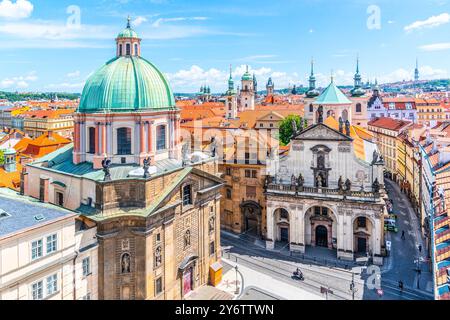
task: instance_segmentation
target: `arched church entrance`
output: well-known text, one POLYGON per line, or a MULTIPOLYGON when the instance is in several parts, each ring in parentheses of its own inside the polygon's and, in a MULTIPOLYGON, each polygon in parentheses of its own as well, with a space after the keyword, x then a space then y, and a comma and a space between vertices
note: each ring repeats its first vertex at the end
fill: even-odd
POLYGON ((253 201, 246 201, 241 204, 242 222, 243 232, 250 234, 257 235, 261 235, 261 222, 262 210, 261 206, 257 203, 253 201))
POLYGON ((316 246, 321 247, 328 247, 328 231, 326 227, 321 225, 320 225, 316 227, 316 246))

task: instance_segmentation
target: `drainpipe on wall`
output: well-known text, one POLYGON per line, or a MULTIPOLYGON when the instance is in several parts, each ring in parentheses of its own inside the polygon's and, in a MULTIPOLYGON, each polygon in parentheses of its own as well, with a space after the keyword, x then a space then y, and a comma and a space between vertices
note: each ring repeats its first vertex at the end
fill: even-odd
POLYGON ((75 251, 75 256, 73 260, 73 300, 76 300, 76 259, 78 258, 79 252, 77 251, 75 251))

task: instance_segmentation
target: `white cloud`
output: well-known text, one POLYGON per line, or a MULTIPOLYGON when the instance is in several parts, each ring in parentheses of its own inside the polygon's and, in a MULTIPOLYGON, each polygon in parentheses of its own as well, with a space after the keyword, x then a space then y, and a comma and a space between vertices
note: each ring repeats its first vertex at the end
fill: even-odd
POLYGON ((14 2, 10 0, 2 0, 0 3, 0 17, 8 18, 13 19, 28 18, 31 14, 34 8, 33 4, 27 0, 18 0, 14 2))
POLYGON ((424 51, 436 51, 449 50, 450 48, 450 42, 445 42, 447 43, 437 43, 426 45, 421 46, 418 48, 424 51))
POLYGON ((425 28, 430 28, 437 27, 441 25, 446 24, 450 22, 450 14, 446 13, 443 13, 437 16, 433 16, 425 20, 420 20, 413 23, 404 27, 405 32, 411 32, 415 30, 419 30, 425 28))
POLYGON ((132 21, 132 25, 136 27, 142 24, 143 23, 148 21, 147 18, 140 16, 139 16, 134 20, 132 21))
POLYGON ((14 77, 6 78, 0 81, 0 88, 9 89, 21 89, 25 88, 29 86, 29 82, 33 82, 38 80, 38 78, 35 71, 33 71, 23 76, 18 76, 14 77))
MULTIPOLYGON (((411 81, 414 77, 414 70, 412 69, 408 70, 403 68, 398 69, 393 71, 387 74, 383 75, 378 78, 378 83, 389 83, 400 82, 404 80, 407 81, 411 81)), ((436 69, 430 66, 423 66, 419 68, 419 73, 421 79, 433 80, 438 79, 448 78, 449 75, 447 70, 443 69, 436 69)))
POLYGON ((77 70, 76 71, 68 73, 66 76, 69 78, 78 78, 80 76, 80 72, 81 71, 77 70))
POLYGON ((163 24, 169 22, 189 21, 201 21, 208 20, 208 18, 206 17, 177 17, 173 18, 160 18, 155 21, 152 25, 154 28, 158 28, 159 27, 163 24))

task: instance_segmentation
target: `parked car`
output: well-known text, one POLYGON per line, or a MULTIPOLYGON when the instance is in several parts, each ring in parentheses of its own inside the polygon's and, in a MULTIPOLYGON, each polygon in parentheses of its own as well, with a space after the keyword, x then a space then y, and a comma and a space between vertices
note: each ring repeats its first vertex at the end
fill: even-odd
POLYGON ((394 219, 385 219, 384 224, 384 229, 385 231, 389 231, 398 232, 398 229, 396 224, 396 220, 394 219))

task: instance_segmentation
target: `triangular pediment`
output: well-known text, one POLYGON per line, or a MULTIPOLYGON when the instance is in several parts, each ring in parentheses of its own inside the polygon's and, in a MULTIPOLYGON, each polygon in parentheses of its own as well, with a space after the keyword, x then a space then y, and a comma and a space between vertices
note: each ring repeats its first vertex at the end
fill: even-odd
POLYGON ((341 141, 352 141, 353 139, 340 132, 333 129, 322 123, 311 126, 300 133, 293 139, 298 140, 308 140, 341 141))
POLYGON ((280 121, 284 119, 284 117, 278 113, 272 111, 272 112, 266 114, 257 119, 257 121, 278 121, 276 120, 280 121))

